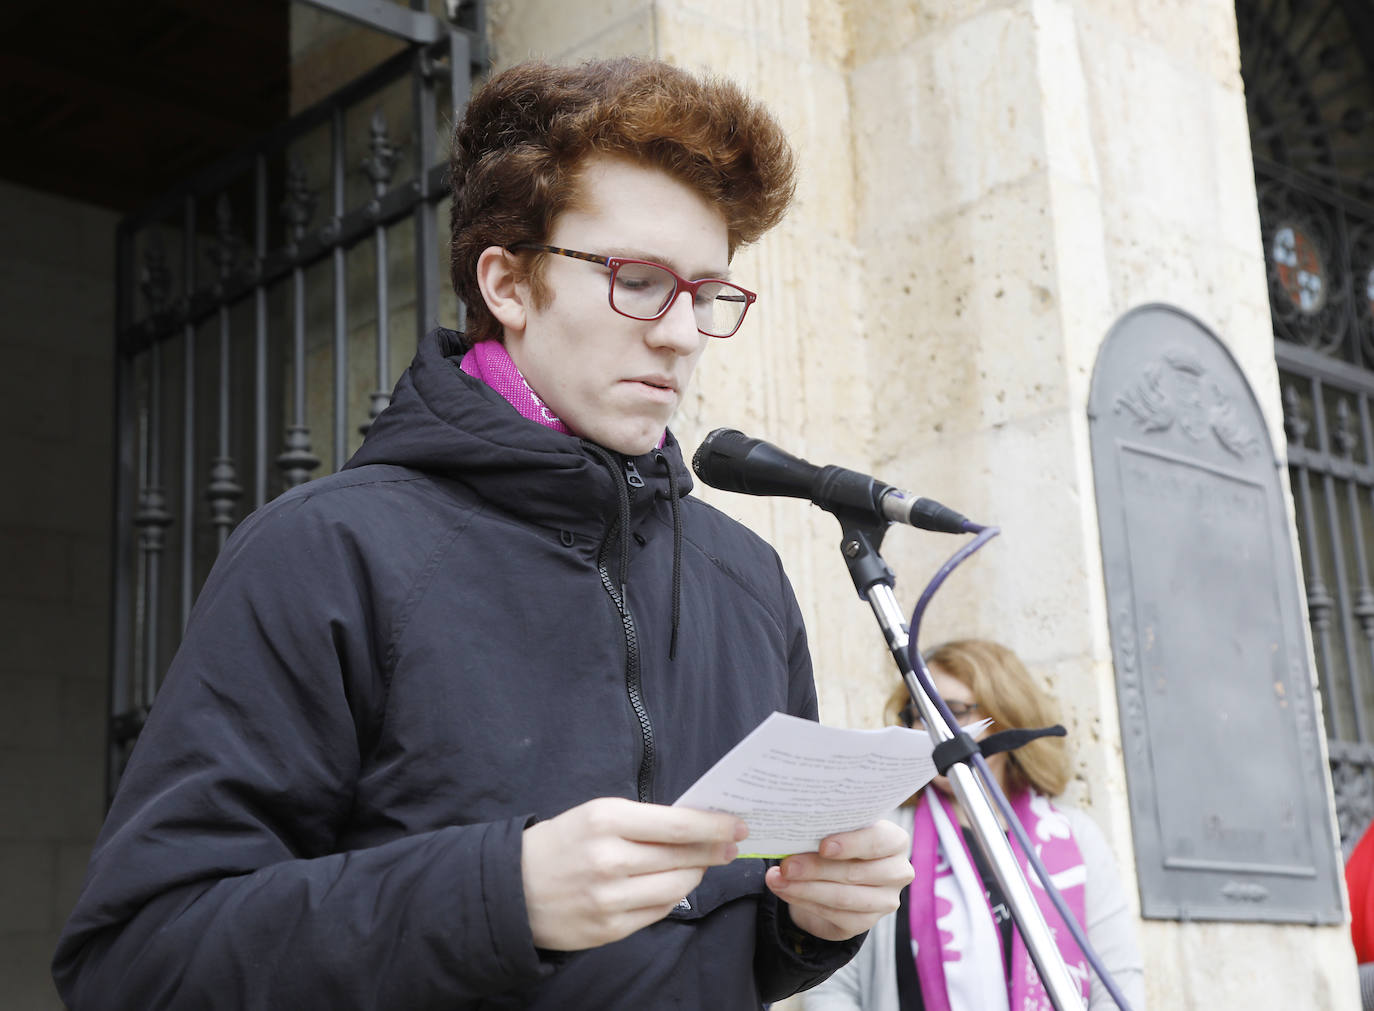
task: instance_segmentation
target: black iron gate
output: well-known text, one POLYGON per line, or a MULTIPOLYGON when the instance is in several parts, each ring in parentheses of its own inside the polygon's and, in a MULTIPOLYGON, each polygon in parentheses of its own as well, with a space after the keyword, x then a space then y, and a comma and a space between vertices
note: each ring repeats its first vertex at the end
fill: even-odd
POLYGON ((1286 433, 1290 479, 1342 842, 1349 848, 1374 818, 1374 409, 1374 208, 1279 166, 1257 160, 1257 176, 1286 433))
POLYGON ((462 309, 444 283, 448 251, 439 224, 448 203, 447 136, 486 60, 481 5, 450 3, 456 23, 427 15, 422 2, 407 6, 342 0, 308 0, 313 4, 412 40, 407 48, 231 158, 215 164, 120 223, 117 234, 117 414, 109 784, 112 789, 139 733, 209 568, 239 518, 284 490, 342 465, 388 400, 394 378, 412 356, 416 340, 437 323, 459 327, 462 309))
POLYGON ((1341 838, 1348 851, 1374 817, 1374 516, 1374 431, 1371 427, 1371 398, 1374 394, 1374 121, 1374 9, 1358 0, 1237 0, 1236 9, 1277 360, 1280 377, 1291 485, 1341 838))

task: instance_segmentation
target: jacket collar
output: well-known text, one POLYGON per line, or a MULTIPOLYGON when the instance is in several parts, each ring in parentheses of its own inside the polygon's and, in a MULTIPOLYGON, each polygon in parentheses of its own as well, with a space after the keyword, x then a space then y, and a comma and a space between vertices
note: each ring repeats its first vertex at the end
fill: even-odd
POLYGON ((676 439, 670 431, 664 447, 630 459, 611 452, 609 456, 622 467, 622 478, 614 477, 603 458, 580 439, 528 421, 484 382, 463 372, 458 365, 466 348, 459 333, 441 328, 425 336, 412 363, 397 383, 390 406, 374 421, 361 448, 345 465, 347 469, 372 464, 400 465, 462 482, 496 507, 543 526, 600 535, 616 520, 619 510, 618 480, 622 480, 627 459, 645 484, 631 495, 631 511, 636 518, 670 496, 668 468, 672 469, 679 495, 686 495, 693 485, 676 439))

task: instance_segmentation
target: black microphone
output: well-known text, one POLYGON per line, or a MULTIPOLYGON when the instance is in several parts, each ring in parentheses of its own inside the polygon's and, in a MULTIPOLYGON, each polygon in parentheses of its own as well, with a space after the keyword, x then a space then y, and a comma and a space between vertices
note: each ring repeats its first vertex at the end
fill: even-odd
POLYGON ((918 497, 863 474, 840 467, 814 465, 767 442, 728 428, 717 428, 704 439, 693 456, 692 469, 703 482, 717 489, 755 495, 803 498, 830 512, 855 512, 928 530, 950 533, 974 532, 977 528, 962 515, 931 499, 918 497))

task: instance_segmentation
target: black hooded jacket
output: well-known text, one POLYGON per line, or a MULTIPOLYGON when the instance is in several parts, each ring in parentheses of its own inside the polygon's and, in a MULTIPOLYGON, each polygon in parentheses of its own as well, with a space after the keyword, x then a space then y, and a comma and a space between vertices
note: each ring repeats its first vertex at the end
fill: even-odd
POLYGON ((531 943, 520 874, 522 829, 600 795, 669 803, 772 710, 815 718, 816 704, 805 634, 792 592, 773 549, 730 518, 686 495, 692 485, 675 442, 631 460, 524 420, 496 393, 458 368, 459 338, 441 330, 428 338, 348 468, 282 495, 243 522, 216 562, 95 846, 83 892, 59 942, 53 973, 73 1009, 234 1008, 752 1008, 818 982, 850 957, 863 937, 835 945, 799 934, 763 883, 763 861, 742 859, 712 870, 673 915, 618 942, 565 956, 539 952, 531 943))

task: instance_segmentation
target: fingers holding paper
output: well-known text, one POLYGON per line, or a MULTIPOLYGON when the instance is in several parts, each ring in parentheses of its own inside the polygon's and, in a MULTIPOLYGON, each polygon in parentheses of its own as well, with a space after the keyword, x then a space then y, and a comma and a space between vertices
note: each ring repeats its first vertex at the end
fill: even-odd
POLYGON ((887 821, 880 821, 866 828, 832 835, 822 840, 818 852, 793 854, 767 871, 766 882, 771 891, 788 904, 791 919, 796 926, 818 938, 835 941, 850 938, 872 927, 879 919, 898 908, 900 890, 912 880, 913 872, 909 860, 910 838, 899 826, 887 821))
POLYGON ((732 862, 748 829, 741 820, 731 815, 639 803, 620 798, 599 798, 523 830, 521 872, 529 923, 535 946, 558 950, 577 950, 612 942, 668 915, 679 900, 699 884, 707 868, 732 862))

